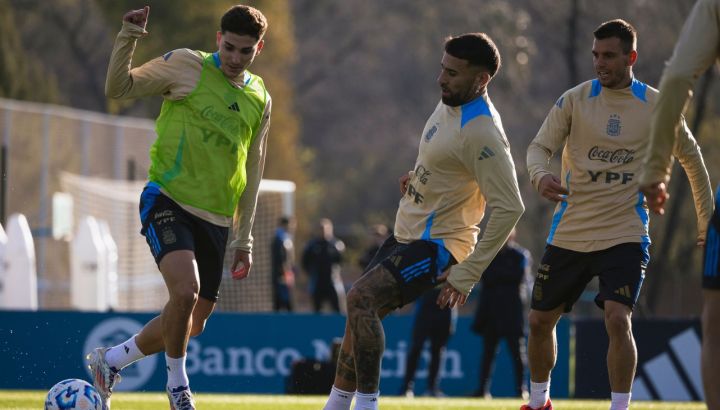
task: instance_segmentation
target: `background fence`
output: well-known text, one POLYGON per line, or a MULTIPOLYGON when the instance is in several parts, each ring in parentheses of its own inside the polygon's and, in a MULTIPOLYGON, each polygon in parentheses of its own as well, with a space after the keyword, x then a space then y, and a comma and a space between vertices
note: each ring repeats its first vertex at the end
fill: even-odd
MULTIPOLYGON (((86 214, 107 221, 118 248, 118 309, 136 311, 158 310, 168 298, 165 287, 143 237, 139 235, 138 201, 149 165, 148 151, 155 138, 153 122, 145 119, 114 116, 57 106, 0 99, 0 129, 2 133, 2 185, 0 201, 0 219, 4 222, 7 215, 18 212, 26 216, 31 228, 36 250, 40 309, 59 309, 70 307, 70 263, 68 240, 52 238, 52 194, 61 191, 69 193, 73 200, 73 221, 80 221, 86 214)), ((247 279, 237 282, 230 280, 224 281, 219 306, 221 310, 270 311, 272 307, 269 267, 270 260, 268 246, 279 216, 294 214, 294 183, 286 181, 263 181, 253 233, 255 241, 253 274, 247 279)), ((227 255, 225 274, 229 279, 229 264, 233 255, 227 255)))

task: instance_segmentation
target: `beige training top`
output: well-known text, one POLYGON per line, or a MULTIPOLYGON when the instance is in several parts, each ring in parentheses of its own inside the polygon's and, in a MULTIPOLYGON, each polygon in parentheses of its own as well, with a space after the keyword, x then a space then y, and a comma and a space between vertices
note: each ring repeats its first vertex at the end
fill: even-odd
MULTIPOLYGON (((619 90, 604 88, 597 79, 581 84, 565 92, 552 108, 537 135, 528 147, 527 166, 533 184, 537 188, 541 178, 551 172, 547 163, 555 152, 562 149, 561 183, 569 192, 567 199, 557 204, 547 240, 548 244, 580 252, 587 252, 605 249, 621 243, 638 243, 649 244, 648 227, 649 218, 644 196, 638 191, 639 173, 648 144, 650 119, 658 91, 634 79, 629 87, 619 90)), ((682 133, 674 149, 674 155, 678 157, 690 180, 697 214, 699 238, 704 238, 713 205, 709 178, 698 145, 683 122, 682 133)))
POLYGON ((671 152, 677 132, 681 125, 681 114, 687 101, 691 95, 694 82, 717 59, 720 52, 720 0, 698 0, 695 5, 683 28, 673 54, 663 74, 660 84, 660 92, 651 121, 651 140, 644 174, 640 180, 643 185, 662 181, 667 182, 670 174, 672 162, 671 152))
POLYGON ((440 102, 426 123, 420 140, 419 153, 405 194, 400 201, 395 227, 395 238, 404 243, 421 239, 433 241, 445 247, 459 263, 452 267, 448 280, 453 287, 465 294, 469 294, 472 288, 504 243, 524 210, 509 146, 498 114, 486 94, 462 106, 451 107, 440 102), (483 218, 486 204, 493 209, 481 241, 476 241, 480 230, 477 226, 483 218))

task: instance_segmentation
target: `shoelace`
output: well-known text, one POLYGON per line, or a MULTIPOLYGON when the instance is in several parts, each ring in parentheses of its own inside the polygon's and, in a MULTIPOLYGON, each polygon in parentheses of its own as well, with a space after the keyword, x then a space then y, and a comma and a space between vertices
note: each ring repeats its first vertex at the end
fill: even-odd
POLYGON ((109 374, 108 378, 109 380, 108 389, 111 393, 112 392, 112 388, 118 383, 121 381, 121 376, 117 373, 112 371, 112 369, 107 369, 109 370, 109 374))
POLYGON ((175 392, 171 393, 174 402, 177 406, 177 410, 194 410, 194 405, 191 394, 186 390, 176 393, 175 392))

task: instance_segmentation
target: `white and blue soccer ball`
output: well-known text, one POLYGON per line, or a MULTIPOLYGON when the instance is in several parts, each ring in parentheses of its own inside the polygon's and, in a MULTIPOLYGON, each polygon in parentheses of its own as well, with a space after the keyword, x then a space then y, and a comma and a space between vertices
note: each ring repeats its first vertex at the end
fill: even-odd
POLYGON ((93 386, 84 380, 78 379, 66 379, 53 386, 48 392, 45 403, 45 410, 103 410, 103 406, 101 396, 93 386))

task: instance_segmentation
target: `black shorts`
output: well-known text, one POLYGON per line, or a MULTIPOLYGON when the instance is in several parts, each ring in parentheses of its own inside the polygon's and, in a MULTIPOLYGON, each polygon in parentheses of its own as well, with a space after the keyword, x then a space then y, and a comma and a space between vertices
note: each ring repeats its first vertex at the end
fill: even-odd
POLYGON ((720 272, 719 268, 720 250, 720 214, 718 208, 718 202, 716 199, 715 210, 709 223, 704 253, 703 271, 702 288, 709 289, 720 290, 720 272))
POLYGON ((198 268, 200 281, 199 296, 212 302, 217 302, 220 283, 222 276, 224 258, 229 228, 212 224, 189 213, 183 209, 176 203, 160 192, 158 185, 150 182, 142 192, 140 202, 140 214, 142 226, 141 234, 144 235, 156 262, 158 266, 164 256, 169 252, 179 250, 188 250, 193 251, 198 268))
POLYGON ((401 299, 401 306, 413 301, 426 291, 433 288, 437 285, 437 278, 448 268, 457 262, 445 247, 433 241, 427 240, 417 240, 407 244, 399 243, 392 234, 383 244, 367 267, 366 272, 380 264, 393 274, 400 287, 401 299))
POLYGON ((594 276, 599 276, 599 292, 594 301, 600 308, 604 308, 604 301, 611 300, 624 304, 632 309, 637 302, 649 259, 648 245, 639 243, 623 243, 604 250, 589 252, 578 252, 548 245, 539 267, 532 293, 532 309, 543 311, 551 311, 564 303, 566 312, 570 312, 574 304, 582 294, 587 284, 594 276))

